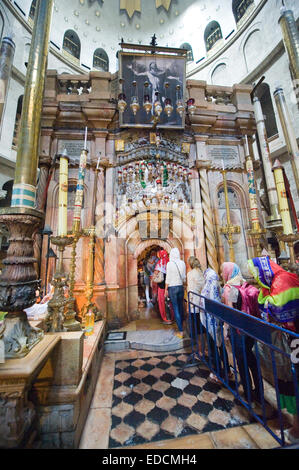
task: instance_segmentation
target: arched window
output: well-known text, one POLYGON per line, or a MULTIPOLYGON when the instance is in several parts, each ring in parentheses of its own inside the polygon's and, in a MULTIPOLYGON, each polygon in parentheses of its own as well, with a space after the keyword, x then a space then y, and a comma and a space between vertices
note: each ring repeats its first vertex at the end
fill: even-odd
POLYGON ((279 133, 277 127, 275 114, 272 100, 269 85, 263 82, 257 89, 256 94, 260 101, 264 117, 265 117, 265 122, 267 137, 270 138, 279 133))
POLYGON ((254 4, 254 0, 233 0, 232 4, 232 8, 236 23, 238 23, 245 14, 249 7, 253 4, 254 4))
POLYGON ((109 59, 107 54, 103 49, 99 48, 95 50, 93 58, 93 67, 98 70, 107 72, 109 69, 109 59))
POLYGON ((192 62, 194 60, 192 48, 190 44, 188 43, 184 43, 179 47, 182 49, 184 49, 188 51, 187 54, 187 62, 192 62))
POLYGON ((218 41, 223 38, 221 28, 218 22, 214 21, 211 21, 207 26, 204 33, 204 38, 207 52, 210 51, 217 41, 218 41))
POLYGON ((12 145, 15 147, 17 147, 18 143, 19 129, 20 125, 21 117, 23 102, 23 95, 21 95, 18 100, 16 113, 15 122, 14 132, 13 136, 13 140, 12 145))
POLYGON ((67 52, 77 59, 80 59, 80 55, 81 45, 80 40, 78 36, 75 31, 71 30, 67 30, 65 33, 63 41, 63 50, 67 52))
POLYGON ((34 20, 35 15, 36 7, 37 0, 33 0, 31 4, 29 15, 29 18, 32 20, 34 20))
POLYGON ((0 10, 0 40, 1 42, 4 28, 4 19, 2 14, 0 10))

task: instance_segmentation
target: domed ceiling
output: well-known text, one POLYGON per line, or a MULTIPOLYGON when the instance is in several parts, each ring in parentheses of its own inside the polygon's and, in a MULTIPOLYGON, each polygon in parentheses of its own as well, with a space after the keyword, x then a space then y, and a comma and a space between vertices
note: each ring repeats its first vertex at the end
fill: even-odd
MULTIPOLYGON (((51 38, 55 42, 60 45, 65 31, 69 29, 75 30, 80 39, 83 58, 91 49, 103 48, 109 56, 110 62, 109 71, 114 72, 117 68, 116 53, 119 49, 119 43, 122 39, 126 42, 138 44, 149 44, 154 33, 156 34, 158 46, 180 47, 184 43, 189 43, 193 49, 194 59, 194 64, 206 54, 204 39, 204 32, 207 25, 212 21, 217 21, 221 26, 223 38, 230 34, 236 28, 236 24, 232 9, 232 0, 76 0, 72 1, 66 0, 55 0, 51 38)), ((259 4, 259 0, 255 0, 255 4, 259 4)))

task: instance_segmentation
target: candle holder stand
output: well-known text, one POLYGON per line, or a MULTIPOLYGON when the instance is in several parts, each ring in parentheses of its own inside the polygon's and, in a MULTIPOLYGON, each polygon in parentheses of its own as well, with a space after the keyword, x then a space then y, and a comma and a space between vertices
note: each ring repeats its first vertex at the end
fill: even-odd
POLYGON ((226 177, 226 171, 224 168, 221 172, 223 176, 223 182, 225 199, 226 209, 227 224, 225 226, 221 226, 220 229, 220 233, 226 235, 227 235, 227 237, 229 248, 229 258, 231 262, 235 262, 235 255, 233 245, 233 234, 240 234, 241 230, 240 226, 231 224, 229 205, 228 193, 226 177))
POLYGON ((87 301, 81 310, 80 315, 80 320, 83 327, 85 326, 85 318, 87 311, 91 310, 94 314, 95 321, 101 320, 102 316, 98 310, 98 309, 92 300, 94 289, 94 260, 95 238, 95 227, 93 226, 83 231, 84 236, 86 236, 90 238, 88 250, 89 254, 88 260, 87 277, 86 283, 85 296, 87 301))
POLYGON ((67 311, 65 317, 64 326, 67 331, 79 331, 82 329, 79 321, 76 320, 75 302, 74 293, 75 278, 76 260, 76 252, 77 244, 79 240, 83 234, 82 231, 76 231, 71 235, 72 245, 71 263, 70 267, 69 284, 69 293, 68 306, 67 311))
POLYGON ((64 288, 67 284, 67 275, 63 269, 63 257, 65 248, 73 243, 73 237, 69 236, 58 236, 56 237, 51 237, 52 244, 57 246, 59 254, 57 268, 52 281, 54 288, 54 293, 52 298, 48 304, 48 313, 46 319, 46 324, 47 332, 56 332, 67 331, 64 325, 65 315, 65 308, 68 303, 68 299, 65 298, 64 293, 64 288))
POLYGON ((289 248, 290 257, 289 264, 289 271, 296 273, 299 277, 299 264, 296 263, 295 256, 294 247, 294 243, 299 240, 299 233, 294 233, 296 234, 282 234, 278 235, 278 238, 283 242, 287 244, 289 248))
POLYGON ((36 300, 36 291, 40 285, 34 265, 37 261, 34 257, 33 241, 33 233, 42 225, 44 214, 35 209, 11 207, 0 210, 0 222, 7 226, 9 233, 9 246, 6 259, 3 261, 4 267, 0 276, 0 311, 8 312, 5 317, 1 330, 2 340, 4 341, 5 353, 5 359, 16 359, 24 357, 42 340, 44 333, 41 329, 32 327, 29 323, 24 309, 32 306, 36 300))

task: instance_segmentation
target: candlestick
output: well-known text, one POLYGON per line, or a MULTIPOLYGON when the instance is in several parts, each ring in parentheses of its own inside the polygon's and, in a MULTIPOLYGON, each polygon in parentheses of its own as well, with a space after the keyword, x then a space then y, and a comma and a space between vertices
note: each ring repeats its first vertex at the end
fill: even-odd
POLYGON ((248 141, 248 138, 246 134, 245 136, 245 154, 246 158, 248 156, 250 156, 248 141))
POLYGON ((283 230, 284 235, 293 234, 293 229, 289 209, 284 180, 283 173, 283 168, 279 160, 277 159, 274 164, 272 170, 274 173, 275 182, 277 190, 279 206, 280 215, 282 220, 283 230))
POLYGON ((87 127, 85 127, 85 137, 84 146, 84 150, 87 150, 87 127))
POLYGON ((75 207, 74 211, 72 231, 74 233, 78 232, 80 228, 81 216, 82 205, 83 201, 84 187, 84 181, 88 152, 88 150, 84 149, 81 151, 80 160, 78 178, 76 193, 75 202, 75 207))
POLYGON ((58 236, 67 236, 67 205, 68 183, 68 165, 69 157, 68 159, 66 148, 60 156, 59 186, 59 201, 58 224, 58 236))
MULTIPOLYGON (((235 255, 233 245, 233 234, 239 234, 240 232, 240 226, 234 225, 231 224, 229 205, 228 192, 226 176, 226 171, 224 168, 222 172, 223 176, 223 184, 225 199, 226 211, 227 225, 225 226, 220 227, 220 233, 227 235, 227 237, 229 248, 229 259, 231 262, 235 262, 235 255)), ((222 158, 223 165, 224 167, 224 162, 222 158)))

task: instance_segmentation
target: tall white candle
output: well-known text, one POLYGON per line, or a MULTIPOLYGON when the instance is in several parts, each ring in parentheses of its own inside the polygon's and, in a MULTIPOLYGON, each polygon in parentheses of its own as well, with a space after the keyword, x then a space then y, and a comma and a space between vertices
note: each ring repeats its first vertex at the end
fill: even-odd
POLYGON ((225 170, 224 159, 222 159, 222 162, 223 170, 225 170))
POLYGON ((245 135, 245 153, 246 155, 244 156, 249 156, 250 154, 249 150, 248 139, 247 135, 245 135))
POLYGON ((85 137, 84 146, 84 150, 87 150, 87 126, 85 129, 85 137))

